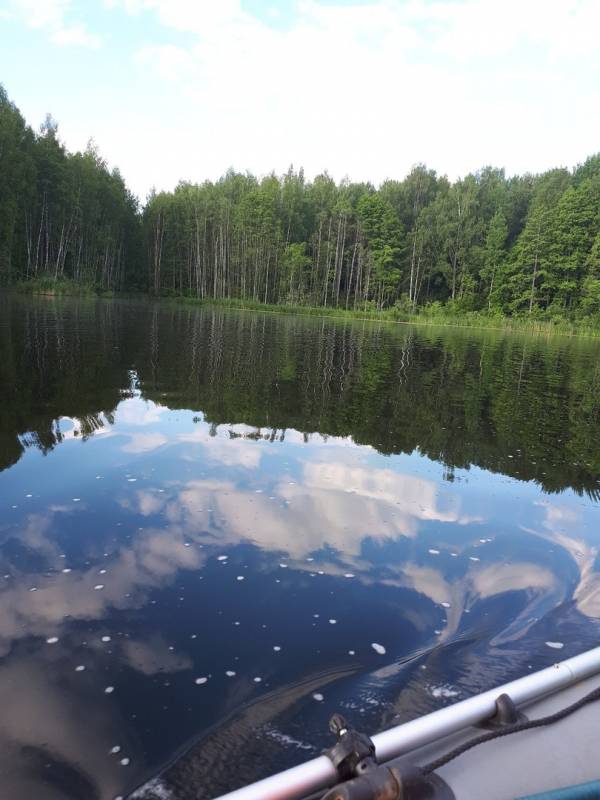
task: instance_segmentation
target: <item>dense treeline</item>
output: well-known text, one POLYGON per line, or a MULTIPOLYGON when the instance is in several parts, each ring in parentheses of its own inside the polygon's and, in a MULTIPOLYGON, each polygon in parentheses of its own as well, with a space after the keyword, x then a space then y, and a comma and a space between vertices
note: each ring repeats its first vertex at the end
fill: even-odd
POLYGON ((438 300, 464 310, 497 310, 507 313, 544 309, 563 314, 600 312, 600 154, 573 171, 558 169, 542 175, 507 178, 502 170, 489 168, 452 183, 420 164, 402 181, 385 181, 378 190, 368 184, 336 183, 325 174, 308 183, 301 172, 289 171, 281 180, 271 174, 262 180, 231 172, 215 184, 180 184, 174 192, 152 195, 143 213, 152 290, 194 294, 203 298, 243 298, 264 302, 379 309, 395 305, 407 311, 438 300))
POLYGON ((56 122, 48 115, 37 135, 31 130, 0 84, 0 286, 43 276, 58 280, 65 278, 104 289, 122 289, 134 279, 131 274, 139 265, 138 253, 141 246, 137 202, 127 188, 118 170, 110 171, 91 142, 84 153, 69 154, 59 139, 56 122))
POLYGON ((58 138, 56 125, 49 117, 36 135, 0 89, 0 284, 45 275, 110 288, 190 295, 195 297, 364 309, 399 308, 402 312, 440 301, 453 309, 577 316, 600 314, 600 153, 573 170, 555 169, 541 175, 506 177, 503 170, 487 167, 454 183, 419 164, 403 181, 387 180, 377 189, 369 183, 334 182, 326 173, 310 181, 292 168, 280 178, 272 174, 260 179, 231 171, 215 183, 180 183, 173 192, 152 193, 141 212, 117 170, 109 171, 92 144, 84 153, 68 154, 58 138))

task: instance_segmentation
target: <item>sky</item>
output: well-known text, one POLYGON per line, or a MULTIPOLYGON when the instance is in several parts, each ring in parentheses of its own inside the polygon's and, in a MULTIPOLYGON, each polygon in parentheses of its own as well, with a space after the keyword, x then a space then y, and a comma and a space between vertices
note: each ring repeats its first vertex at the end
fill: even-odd
POLYGON ((573 166, 600 149, 600 0, 585 0, 241 0, 0 0, 0 81, 28 121, 36 130, 48 111, 58 120, 60 136, 70 150, 84 149, 91 136, 110 166, 117 166, 142 202, 151 188, 172 189, 179 180, 215 180, 229 168, 261 175, 302 167, 309 178, 326 170, 335 178, 374 182, 403 177, 418 162, 454 179, 488 164, 506 168, 508 174, 539 171, 556 166, 573 166))

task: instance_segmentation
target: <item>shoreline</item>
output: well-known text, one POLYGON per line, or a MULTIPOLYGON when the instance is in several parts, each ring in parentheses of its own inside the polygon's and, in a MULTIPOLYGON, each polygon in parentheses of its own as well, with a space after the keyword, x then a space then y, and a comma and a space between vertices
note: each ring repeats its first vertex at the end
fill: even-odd
POLYGON ((84 286, 65 281, 50 287, 46 280, 40 285, 34 280, 2 288, 6 291, 13 291, 19 294, 51 298, 70 297, 82 297, 104 299, 135 298, 197 306, 210 306, 261 313, 293 315, 325 319, 346 320, 403 325, 431 326, 467 329, 549 336, 564 336, 574 338, 600 338, 600 320, 597 328, 593 320, 578 322, 567 320, 553 320, 536 317, 532 319, 488 314, 480 311, 467 311, 460 313, 444 313, 443 305, 437 313, 407 313, 393 307, 379 311, 283 304, 274 304, 231 298, 200 298, 183 295, 155 294, 144 292, 127 292, 99 291, 91 286, 84 286))

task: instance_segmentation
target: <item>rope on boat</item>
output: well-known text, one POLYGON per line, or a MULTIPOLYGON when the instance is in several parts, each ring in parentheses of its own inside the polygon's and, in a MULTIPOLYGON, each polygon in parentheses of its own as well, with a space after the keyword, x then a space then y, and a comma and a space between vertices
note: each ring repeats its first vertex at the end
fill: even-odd
POLYGON ((504 728, 481 735, 470 740, 432 761, 422 766, 421 771, 426 775, 439 769, 469 750, 481 744, 516 733, 549 725, 560 721, 589 703, 600 699, 600 686, 569 706, 545 717, 515 723, 504 728))

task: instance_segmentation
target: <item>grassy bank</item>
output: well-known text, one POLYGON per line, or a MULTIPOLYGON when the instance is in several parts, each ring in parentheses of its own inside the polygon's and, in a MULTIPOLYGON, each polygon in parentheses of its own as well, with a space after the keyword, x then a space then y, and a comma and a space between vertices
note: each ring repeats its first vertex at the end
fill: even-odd
POLYGON ((421 309, 414 314, 397 308, 390 308, 379 311, 372 309, 345 309, 329 307, 313 307, 301 305, 268 304, 249 300, 227 299, 209 299, 203 300, 187 297, 179 297, 176 301, 197 305, 208 305, 270 313, 293 314, 341 319, 353 319, 402 324, 440 325, 445 326, 524 332, 533 334, 600 337, 600 319, 590 317, 575 321, 566 319, 545 317, 541 315, 523 316, 504 316, 500 314, 477 311, 450 311, 440 304, 421 309))
MULTIPOLYGON (((577 336, 600 338, 600 317, 584 317, 575 319, 553 316, 539 312, 529 315, 504 316, 500 314, 481 311, 465 311, 453 309, 448 305, 434 303, 411 312, 396 306, 379 311, 374 308, 348 309, 331 307, 315 307, 297 304, 271 304, 245 299, 201 299, 194 297, 170 294, 159 295, 158 299, 193 305, 215 306, 266 313, 292 314, 334 319, 363 320, 401 324, 433 325, 521 332, 542 335, 554 335, 577 336)), ((131 295, 104 290, 92 284, 83 284, 67 279, 56 280, 50 276, 40 276, 17 284, 12 288, 21 293, 49 296, 110 297, 131 295)), ((156 295, 136 295, 150 297, 157 299, 156 295)))
POLYGON ((29 294, 51 296, 87 296, 91 297, 96 296, 111 297, 116 296, 114 292, 102 289, 92 284, 77 282, 66 278, 60 279, 55 279, 51 276, 41 276, 20 282, 13 287, 15 291, 25 294, 29 294))

